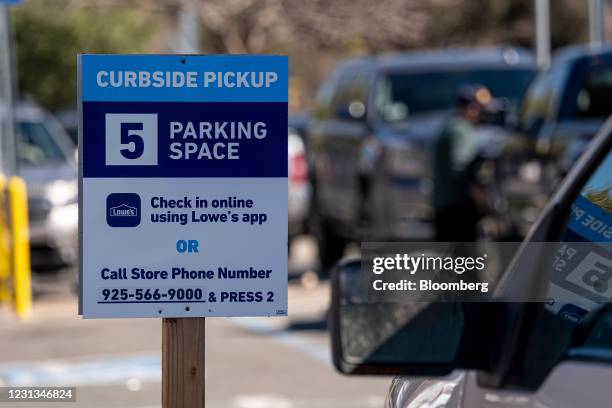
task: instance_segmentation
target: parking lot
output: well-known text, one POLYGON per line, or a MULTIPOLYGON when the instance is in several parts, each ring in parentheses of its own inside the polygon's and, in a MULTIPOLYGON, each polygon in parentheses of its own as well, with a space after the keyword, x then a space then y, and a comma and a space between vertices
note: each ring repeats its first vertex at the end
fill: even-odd
MULTIPOLYGON (((206 372, 207 402, 209 406, 225 408, 360 407, 381 407, 389 384, 387 379, 365 378, 356 380, 333 372, 326 319, 329 297, 329 281, 318 281, 315 276, 301 274, 316 262, 312 239, 303 236, 295 244, 292 265, 297 275, 291 279, 289 289, 290 318, 260 318, 206 319, 206 372)), ((0 385, 38 385, 51 384, 77 387, 77 403, 66 403, 66 407, 100 407, 145 408, 159 406, 161 387, 161 321, 154 319, 119 319, 83 320, 78 317, 76 296, 70 288, 69 276, 51 276, 34 280, 35 297, 33 319, 24 323, 17 323, 8 315, 3 315, 3 346, 0 351, 0 385)), ((28 403, 18 403, 19 407, 28 407, 28 403)))
POLYGON ((72 387, 76 402, 53 402, 53 407, 132 408, 473 408, 609 408, 612 355, 612 0, 386 0, 378 3, 367 0, 0 0, 0 395, 0 408, 50 406, 45 402, 14 401, 49 387, 72 387))

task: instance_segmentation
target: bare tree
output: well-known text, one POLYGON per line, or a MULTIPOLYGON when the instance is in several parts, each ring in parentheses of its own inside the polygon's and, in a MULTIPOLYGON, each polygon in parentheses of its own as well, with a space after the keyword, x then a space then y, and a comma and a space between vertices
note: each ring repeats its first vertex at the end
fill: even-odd
POLYGON ((424 43, 431 12, 436 7, 448 7, 462 2, 460 0, 389 0, 382 2, 367 0, 216 0, 198 1, 194 0, 188 4, 199 15, 209 43, 219 51, 235 53, 260 52, 290 46, 310 45, 329 50, 343 50, 356 43, 369 50, 379 50, 414 47, 424 43))

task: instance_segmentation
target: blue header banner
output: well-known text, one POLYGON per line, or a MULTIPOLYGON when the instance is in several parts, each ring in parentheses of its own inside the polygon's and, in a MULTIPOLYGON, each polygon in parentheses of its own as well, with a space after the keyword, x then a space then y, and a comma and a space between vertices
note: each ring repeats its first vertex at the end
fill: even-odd
POLYGON ((286 56, 260 55, 256 56, 244 55, 185 56, 177 55, 105 55, 85 54, 79 56, 82 76, 82 98, 84 102, 93 101, 108 102, 112 101, 135 102, 288 102, 288 61, 286 56))

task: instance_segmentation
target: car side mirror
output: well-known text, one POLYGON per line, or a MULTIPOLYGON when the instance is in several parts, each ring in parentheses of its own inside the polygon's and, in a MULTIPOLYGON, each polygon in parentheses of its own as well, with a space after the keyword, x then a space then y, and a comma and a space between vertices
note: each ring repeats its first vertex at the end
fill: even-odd
POLYGON ((338 108, 336 113, 339 118, 347 120, 351 120, 360 121, 365 119, 366 108, 364 102, 357 100, 355 100, 346 105, 343 105, 338 108))
POLYGON ((499 343, 500 332, 508 329, 505 313, 509 310, 504 303, 448 302, 427 302, 423 301, 399 302, 382 302, 372 298, 364 282, 359 258, 341 260, 332 271, 332 284, 330 322, 334 365, 338 371, 347 374, 393 375, 408 375, 429 376, 449 374, 454 368, 467 368, 486 369, 494 365, 498 354, 494 350, 499 343))

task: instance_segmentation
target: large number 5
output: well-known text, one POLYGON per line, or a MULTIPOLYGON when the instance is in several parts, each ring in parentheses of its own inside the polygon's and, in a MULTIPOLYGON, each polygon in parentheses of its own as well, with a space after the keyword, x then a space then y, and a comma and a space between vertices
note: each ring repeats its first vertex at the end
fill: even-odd
POLYGON ((140 133, 143 129, 143 123, 121 123, 120 133, 121 131, 121 144, 124 146, 130 146, 120 150, 122 156, 128 159, 137 159, 144 153, 144 141, 140 133))

